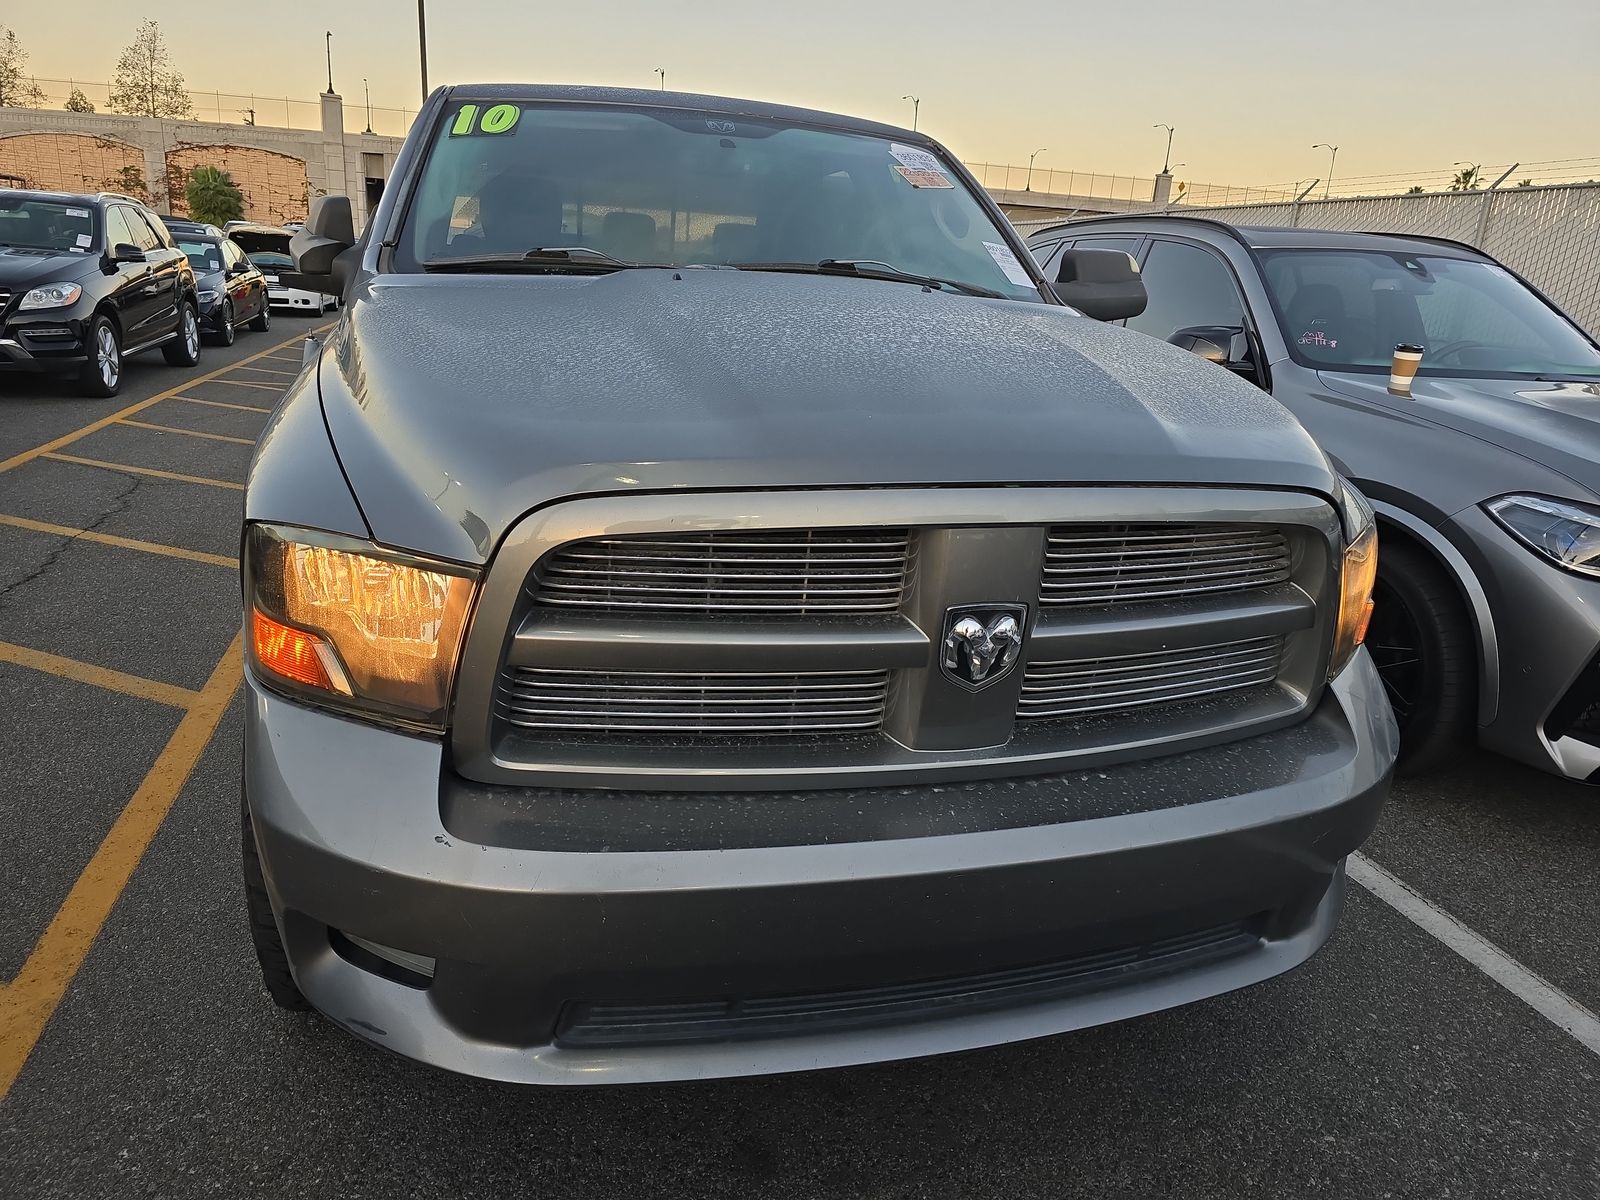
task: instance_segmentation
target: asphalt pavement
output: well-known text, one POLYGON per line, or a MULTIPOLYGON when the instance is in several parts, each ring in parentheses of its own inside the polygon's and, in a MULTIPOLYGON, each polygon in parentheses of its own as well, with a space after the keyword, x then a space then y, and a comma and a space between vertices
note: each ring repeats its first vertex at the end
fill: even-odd
MULTIPOLYGON (((149 357, 132 363, 120 398, 84 401, 65 387, 0 377, 0 871, 0 1198, 163 1197, 808 1197, 1600 1197, 1600 1052, 1379 896, 1355 885, 1337 938, 1303 969, 1258 987, 1184 1009, 1054 1039, 918 1062, 778 1078, 608 1090, 530 1090, 456 1077, 387 1055, 314 1017, 277 1012, 261 992, 246 931, 238 858, 238 519, 250 447, 300 360, 297 341, 312 324, 287 318, 184 371, 149 357)), ((1513 962, 1582 1012, 1600 1009, 1600 793, 1476 753, 1445 774, 1398 786, 1366 856, 1513 962)))

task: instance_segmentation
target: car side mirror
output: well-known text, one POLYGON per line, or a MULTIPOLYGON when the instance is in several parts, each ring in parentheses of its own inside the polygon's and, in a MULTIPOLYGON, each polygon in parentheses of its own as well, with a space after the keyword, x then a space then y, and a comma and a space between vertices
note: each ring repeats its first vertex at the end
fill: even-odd
POLYGON ((113 264, 126 263, 140 263, 148 261, 145 251, 132 243, 117 243, 111 250, 110 259, 113 264))
POLYGON ((1058 298, 1092 318, 1103 321, 1113 321, 1137 316, 1146 309, 1148 298, 1137 264, 1131 255, 1119 250, 1068 249, 1062 256, 1054 288, 1058 298))
POLYGON ((291 237, 290 248, 297 268, 293 274, 284 273, 283 281, 286 285, 324 294, 342 295, 353 267, 353 259, 344 256, 356 243, 351 203, 348 197, 340 195, 324 195, 313 202, 306 226, 291 237))
POLYGON ((227 271, 228 276, 235 276, 247 273, 250 268, 248 263, 238 262, 230 266, 227 271))
POLYGON ((1177 330, 1167 339, 1169 343, 1253 381, 1257 376, 1249 339, 1244 329, 1237 326, 1195 326, 1177 330))

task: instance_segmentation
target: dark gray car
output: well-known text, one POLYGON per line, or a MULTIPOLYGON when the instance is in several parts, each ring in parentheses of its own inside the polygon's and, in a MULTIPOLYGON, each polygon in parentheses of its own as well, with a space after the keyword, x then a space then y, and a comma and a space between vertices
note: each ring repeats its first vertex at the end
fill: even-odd
MULTIPOLYGON (((1345 860, 1372 828, 1396 753, 1393 720, 1361 638, 1376 542, 1369 509, 1280 405, 1186 354, 1075 314, 1060 303, 994 205, 942 148, 919 133, 784 106, 646 91, 487 85, 436 91, 422 112, 363 240, 354 244, 347 201, 320 199, 296 245, 300 286, 344 293, 348 307, 262 438, 246 498, 245 866, 253 930, 267 986, 281 1005, 315 1007, 363 1038, 455 1071, 535 1083, 628 1082, 797 1070, 956 1050, 1060 1032, 1211 996, 1291 969, 1326 942, 1342 905, 1345 860)), ((1125 257, 1085 254, 1069 295, 1106 316, 1136 311, 1143 297, 1125 257)))
POLYGON ((1073 247, 1125 250, 1140 257, 1150 304, 1128 326, 1197 351, 1270 392, 1294 412, 1375 505, 1382 530, 1377 605, 1368 642, 1401 723, 1403 767, 1421 769, 1450 759, 1470 739, 1548 771, 1590 780, 1600 765, 1600 346, 1522 279, 1477 249, 1441 239, 1233 225, 1192 217, 1096 219, 1034 233, 1029 243, 1046 267, 1073 247), (1407 395, 1390 393, 1390 370, 1398 344, 1420 347, 1423 359, 1407 395))

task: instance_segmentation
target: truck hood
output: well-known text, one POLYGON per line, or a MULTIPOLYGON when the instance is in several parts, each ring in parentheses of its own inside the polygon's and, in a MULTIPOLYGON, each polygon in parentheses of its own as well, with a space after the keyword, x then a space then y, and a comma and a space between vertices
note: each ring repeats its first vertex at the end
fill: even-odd
POLYGON ((1271 486, 1330 493, 1334 478, 1324 455, 1288 412, 1262 392, 1183 351, 1050 305, 978 299, 882 281, 703 269, 660 269, 587 276, 385 276, 358 284, 320 362, 319 381, 328 427, 341 463, 377 541, 467 562, 484 561, 516 518, 552 500, 584 494, 841 486, 1121 483, 1271 486))
POLYGON ((1406 406, 1419 417, 1494 445, 1560 473, 1591 493, 1600 496, 1600 379, 1588 382, 1418 376, 1414 381, 1411 400, 1387 395, 1387 374, 1321 372, 1320 379, 1329 390, 1369 403, 1406 406))

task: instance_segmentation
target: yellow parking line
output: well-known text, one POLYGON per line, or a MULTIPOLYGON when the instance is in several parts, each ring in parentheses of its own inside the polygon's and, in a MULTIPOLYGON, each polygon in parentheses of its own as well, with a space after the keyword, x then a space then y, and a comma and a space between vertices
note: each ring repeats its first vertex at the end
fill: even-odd
POLYGON ((240 640, 238 635, 194 700, 133 797, 112 826, 11 984, 0 992, 0 1101, 4 1100, 171 807, 196 766, 242 680, 240 640))
POLYGON ((175 396, 174 399, 200 405, 265 414, 269 414, 273 412, 271 408, 210 400, 187 396, 175 396))
POLYGON ((144 467, 57 453, 46 453, 43 457, 53 460, 120 472, 142 475, 239 491, 245 490, 244 484, 144 467))
POLYGON ((194 437, 209 440, 214 440, 249 446, 253 446, 256 442, 251 439, 175 427, 129 419, 118 422, 123 425, 143 429, 194 437))
POLYGON ((235 381, 220 379, 223 375, 239 367, 290 345, 303 338, 302 334, 265 349, 236 363, 199 376, 187 378, 183 384, 131 405, 69 433, 0 461, 0 474, 57 450, 81 438, 106 427, 126 417, 132 416, 195 385, 210 381, 230 383, 235 381))
POLYGON ((200 694, 193 690, 86 663, 26 647, 0 642, 0 661, 173 707, 186 709, 198 701, 200 694))
POLYGON ((274 385, 253 381, 226 379, 219 379, 210 381, 232 386, 252 388, 272 391, 276 393, 282 393, 284 389, 281 385, 274 385))
POLYGON ((293 378, 299 375, 300 371, 286 371, 270 368, 266 368, 254 366, 236 368, 244 370, 293 378))
POLYGON ((112 535, 93 530, 79 529, 0 513, 0 523, 26 530, 97 543, 104 545, 236 569, 239 564, 236 558, 112 535))

